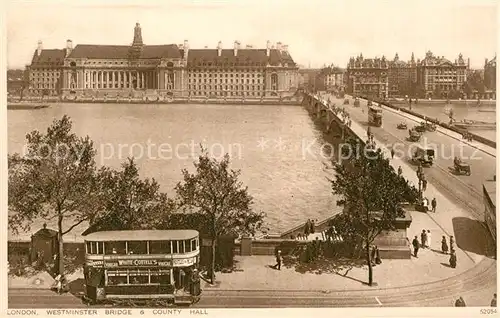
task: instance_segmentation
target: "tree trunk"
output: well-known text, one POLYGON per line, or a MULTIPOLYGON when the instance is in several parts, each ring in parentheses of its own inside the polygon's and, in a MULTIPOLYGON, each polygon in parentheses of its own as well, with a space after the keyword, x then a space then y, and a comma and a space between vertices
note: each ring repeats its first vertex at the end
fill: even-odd
POLYGON ((58 268, 57 269, 57 273, 63 275, 64 273, 64 263, 63 256, 64 252, 63 247, 63 236, 62 223, 63 219, 62 215, 58 215, 58 247, 57 264, 58 268))
POLYGON ((211 284, 214 284, 215 280, 215 271, 216 253, 216 238, 213 238, 212 243, 212 254, 211 265, 211 269, 210 278, 211 284))
POLYGON ((372 286, 373 282, 373 269, 371 260, 370 249, 370 245, 368 244, 366 244, 366 259, 368 263, 368 285, 371 286, 372 286))

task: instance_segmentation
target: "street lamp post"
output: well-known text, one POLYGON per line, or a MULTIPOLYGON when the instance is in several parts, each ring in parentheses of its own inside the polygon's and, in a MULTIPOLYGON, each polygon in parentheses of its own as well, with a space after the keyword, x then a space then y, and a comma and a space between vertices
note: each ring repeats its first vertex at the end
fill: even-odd
POLYGON ((421 165, 420 164, 417 170, 418 185, 419 193, 419 194, 422 199, 423 184, 425 180, 425 175, 424 173, 421 165))

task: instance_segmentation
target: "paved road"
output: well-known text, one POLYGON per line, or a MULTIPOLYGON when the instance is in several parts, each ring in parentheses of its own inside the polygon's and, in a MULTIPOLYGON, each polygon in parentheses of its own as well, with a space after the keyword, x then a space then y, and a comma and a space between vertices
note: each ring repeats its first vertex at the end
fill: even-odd
MULTIPOLYGON (((452 306, 454 301, 459 295, 463 296, 469 306, 488 306, 493 293, 496 292, 496 261, 486 258, 475 267, 454 277, 431 283, 407 287, 397 288, 355 290, 351 291, 335 290, 333 285, 331 291, 220 291, 215 289, 203 291, 201 300, 193 307, 208 308, 242 308, 259 307, 263 308, 296 307, 380 307, 419 306, 452 306)), ((78 298, 71 295, 57 295, 47 290, 8 289, 8 308, 85 308, 78 298)), ((91 308, 99 308, 97 305, 91 308)))
MULTIPOLYGON (((437 148, 437 157, 433 166, 429 168, 424 168, 427 179, 450 197, 451 201, 455 200, 468 209, 472 216, 482 221, 484 208, 482 189, 483 182, 492 178, 496 170, 496 158, 444 134, 437 132, 425 132, 420 142, 416 143, 407 141, 408 130, 397 130, 397 124, 403 121, 407 122, 408 128, 413 127, 417 123, 389 110, 383 110, 383 127, 370 127, 377 139, 384 140, 386 145, 401 144, 406 160, 410 161, 410 144, 413 148, 420 144, 427 144, 437 148), (465 158, 471 158, 466 160, 471 166, 471 176, 457 175, 450 170, 453 166, 453 159, 455 155, 465 158)), ((331 100, 338 106, 344 107, 351 115, 351 119, 367 128, 367 110, 366 101, 361 100, 361 107, 353 107, 351 98, 351 105, 342 105, 344 101, 331 96, 331 100)))

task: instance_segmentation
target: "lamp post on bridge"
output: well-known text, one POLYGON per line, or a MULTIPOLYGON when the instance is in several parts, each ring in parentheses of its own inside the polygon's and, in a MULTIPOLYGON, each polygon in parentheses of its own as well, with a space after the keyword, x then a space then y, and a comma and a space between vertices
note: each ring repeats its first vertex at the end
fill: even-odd
POLYGON ((423 193, 421 192, 425 191, 426 185, 426 178, 421 164, 418 165, 417 172, 418 183, 419 195, 421 199, 423 197, 423 193))

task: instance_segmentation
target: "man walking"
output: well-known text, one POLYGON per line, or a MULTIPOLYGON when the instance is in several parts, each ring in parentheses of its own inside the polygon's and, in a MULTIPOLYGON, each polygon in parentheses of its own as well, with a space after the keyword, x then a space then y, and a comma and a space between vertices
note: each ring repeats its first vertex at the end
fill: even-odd
POLYGON ((391 148, 391 157, 393 160, 395 153, 395 152, 394 148, 391 148))
POLYGON ((274 268, 280 270, 281 266, 282 259, 281 256, 281 250, 278 250, 276 256, 276 265, 274 265, 274 268))
POLYGON ((421 244, 422 248, 426 248, 427 244, 427 233, 424 229, 421 234, 421 244))
POLYGON ((493 298, 491 301, 491 307, 497 307, 497 295, 498 294, 494 293, 493 298))
POLYGON ((398 176, 401 176, 402 174, 402 168, 400 165, 398 168, 398 176))
POLYGON ((437 202, 435 197, 434 197, 431 202, 432 210, 433 213, 437 212, 436 211, 437 202))
POLYGON ((412 243, 414 250, 414 257, 418 257, 419 243, 417 236, 415 236, 412 242, 412 243))

